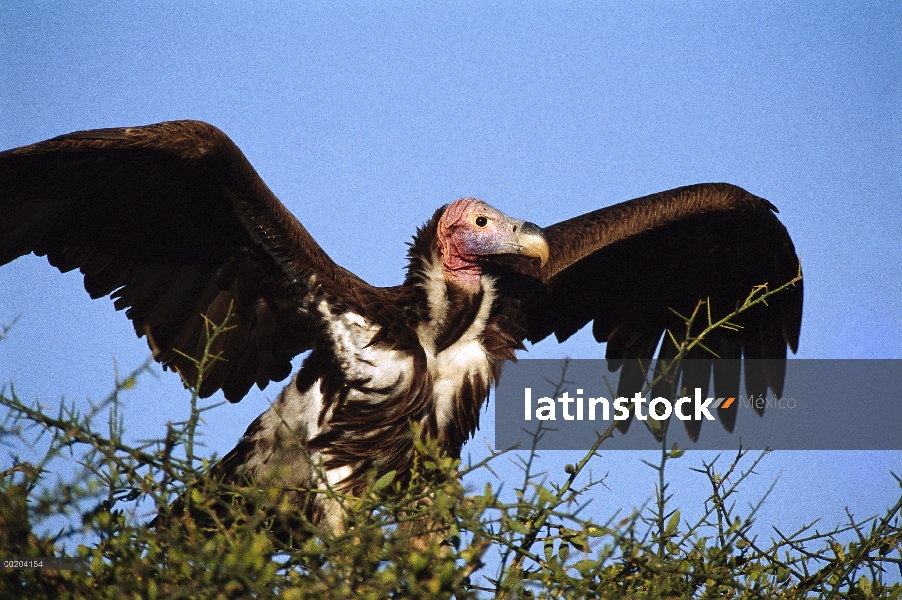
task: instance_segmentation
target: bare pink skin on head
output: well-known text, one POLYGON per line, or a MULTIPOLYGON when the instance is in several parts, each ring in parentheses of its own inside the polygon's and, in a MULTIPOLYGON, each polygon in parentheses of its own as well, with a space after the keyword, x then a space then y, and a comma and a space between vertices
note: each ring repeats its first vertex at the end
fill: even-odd
POLYGON ((540 259, 543 265, 549 258, 549 248, 541 230, 534 224, 511 218, 481 201, 473 198, 465 198, 456 201, 448 206, 439 221, 437 230, 436 241, 445 280, 475 294, 481 289, 482 264, 485 257, 496 255, 522 255, 540 259))
POLYGON ((464 242, 466 232, 476 226, 473 222, 475 213, 487 205, 473 198, 462 198, 449 205, 439 221, 436 241, 441 259, 443 272, 447 281, 452 281, 474 293, 480 288, 481 267, 476 256, 469 254, 464 242))

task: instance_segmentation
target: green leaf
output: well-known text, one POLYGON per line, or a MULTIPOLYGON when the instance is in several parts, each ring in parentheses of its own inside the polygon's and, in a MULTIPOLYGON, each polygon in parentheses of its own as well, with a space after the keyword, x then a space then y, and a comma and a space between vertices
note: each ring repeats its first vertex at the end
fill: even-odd
POLYGON ((551 504, 555 499, 554 493, 549 490, 544 486, 540 484, 536 484, 536 488, 538 493, 538 498, 540 506, 545 506, 551 504))
POLYGON ((666 531, 669 535, 674 532, 678 526, 680 521, 680 512, 681 511, 677 510, 668 521, 666 527, 666 531))
POLYGON ((527 534, 529 531, 525 525, 518 520, 514 519, 507 521, 510 529, 517 533, 523 534, 527 534))
POLYGON ((390 485, 394 479, 396 475, 396 470, 391 470, 379 478, 374 484, 372 488, 373 492, 378 492, 384 489, 390 485))
POLYGON ((562 563, 566 562, 569 555, 569 544, 561 542, 559 549, 558 555, 562 563))
POLYGON ((680 457, 685 454, 685 449, 679 449, 677 443, 674 443, 671 450, 669 454, 669 458, 675 459, 680 457))
POLYGON ((587 552, 590 548, 587 540, 585 535, 577 535, 570 538, 569 541, 572 546, 579 551, 583 552, 587 552))

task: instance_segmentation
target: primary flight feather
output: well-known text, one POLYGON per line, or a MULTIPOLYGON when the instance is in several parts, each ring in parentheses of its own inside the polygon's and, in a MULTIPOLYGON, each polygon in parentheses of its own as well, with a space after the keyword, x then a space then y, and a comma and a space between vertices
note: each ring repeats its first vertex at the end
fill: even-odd
MULTIPOLYGON (((0 265, 33 251, 64 272, 79 268, 92 299, 110 295, 149 344, 155 359, 194 385, 206 342, 204 318, 231 326, 212 349, 222 357, 204 376, 199 389, 204 398, 221 389, 228 401, 237 402, 254 386, 288 378, 293 356, 311 351, 271 408, 255 420, 235 449, 213 468, 217 475, 275 481, 280 488, 316 488, 324 477, 339 490, 360 493, 368 471, 408 473, 411 466, 413 424, 454 457, 478 426, 480 412, 505 360, 513 359, 525 340, 536 342, 552 334, 562 341, 592 321, 595 340, 607 343, 607 358, 622 369, 620 389, 640 388, 664 332, 686 329, 680 317, 708 298, 715 317, 730 314, 757 284, 781 285, 796 276, 799 266, 793 243, 769 202, 729 184, 704 184, 675 189, 601 209, 542 229, 501 213, 480 200, 465 198, 438 209, 415 235, 403 284, 393 287, 374 287, 336 264, 266 186, 234 143, 217 128, 202 122, 180 121, 146 126, 78 132, 0 153, 0 265)), ((802 290, 801 284, 742 316, 740 330, 717 330, 706 343, 722 358, 785 358, 787 346, 796 350, 801 322, 802 290)), ((684 387, 707 387, 713 371, 719 395, 737 395, 739 361, 717 361, 701 349, 688 357, 700 359, 682 373, 684 387)), ((335 502, 285 490, 313 521, 336 526, 342 515, 335 502)), ((783 370, 778 367, 746 374, 750 393, 782 390, 783 370)), ((736 405, 719 416, 732 431, 736 405)), ((673 344, 663 343, 658 357, 672 357, 673 344)))

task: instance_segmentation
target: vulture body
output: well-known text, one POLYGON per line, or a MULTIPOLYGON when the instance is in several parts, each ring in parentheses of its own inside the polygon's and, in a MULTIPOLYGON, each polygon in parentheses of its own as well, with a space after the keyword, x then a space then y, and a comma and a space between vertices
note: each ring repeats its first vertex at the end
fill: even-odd
MULTIPOLYGON (((0 153, 0 265, 33 251, 64 272, 79 268, 92 298, 110 295, 149 344, 155 359, 194 385, 206 341, 204 318, 232 327, 212 348, 222 358, 204 376, 199 389, 204 398, 220 390, 235 403, 251 388, 289 377, 292 357, 310 351, 298 373, 213 470, 219 476, 267 481, 283 489, 316 487, 327 483, 346 493, 361 493, 367 471, 410 473, 414 423, 453 457, 478 427, 480 412, 505 360, 514 360, 525 339, 535 343, 552 334, 562 341, 590 322, 614 367, 623 367, 620 388, 640 386, 665 329, 683 333, 685 325, 672 311, 690 314, 700 299, 709 299, 714 318, 731 313, 756 284, 782 285, 797 275, 799 267, 793 244, 770 203, 730 184, 704 184, 684 187, 608 207, 542 229, 503 214, 477 199, 462 199, 439 209, 414 237, 405 280, 399 287, 374 287, 334 263, 262 181, 234 143, 215 127, 192 120, 139 127, 83 131, 0 153)), ((722 358, 785 358, 787 346, 796 349, 801 321, 802 289, 801 284, 742 316, 742 329, 717 331, 707 342, 722 358)), ((699 350, 697 367, 683 371, 683 386, 707 388, 713 370, 718 395, 736 395, 739 383, 738 361, 715 361, 699 350)), ((318 496, 310 503, 302 492, 283 491, 316 522, 337 528, 341 508, 318 496)), ((782 389, 783 372, 746 373, 750 394, 782 389)), ((729 430, 735 422, 735 406, 719 415, 729 430)), ((672 345, 664 343, 659 356, 667 359, 672 345)))

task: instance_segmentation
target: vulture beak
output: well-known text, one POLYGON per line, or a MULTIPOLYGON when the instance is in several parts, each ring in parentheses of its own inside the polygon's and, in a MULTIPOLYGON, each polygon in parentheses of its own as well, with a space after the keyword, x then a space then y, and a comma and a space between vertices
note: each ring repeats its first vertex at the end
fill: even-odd
POLYGON ((549 247, 545 238, 540 228, 532 222, 524 222, 517 229, 514 240, 514 242, 519 248, 518 254, 534 258, 540 259, 542 267, 546 264, 549 258, 549 247))

